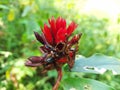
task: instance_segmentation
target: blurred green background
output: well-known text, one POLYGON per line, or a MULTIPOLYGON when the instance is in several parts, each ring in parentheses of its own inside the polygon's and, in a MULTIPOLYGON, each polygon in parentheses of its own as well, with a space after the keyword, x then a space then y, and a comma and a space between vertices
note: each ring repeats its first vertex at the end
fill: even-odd
MULTIPOLYGON (((38 48, 41 44, 37 42, 33 34, 33 31, 36 31, 40 33, 40 27, 42 27, 44 23, 48 23, 47 20, 53 16, 56 18, 60 16, 61 16, 66 19, 68 24, 73 20, 79 25, 74 34, 77 33, 82 32, 83 34, 79 44, 79 50, 78 54, 80 54, 87 57, 90 56, 95 53, 102 53, 106 55, 114 56, 118 58, 120 58, 120 0, 101 0, 97 1, 93 0, 0 0, 0 90, 50 90, 54 84, 57 75, 56 71, 52 70, 45 74, 41 74, 40 68, 31 68, 24 66, 24 63, 28 57, 32 56, 41 55, 41 54, 38 49, 38 48)), ((120 77, 119 75, 115 76, 113 76, 111 72, 107 72, 103 75, 90 74, 78 73, 64 72, 63 80, 67 77, 82 77, 95 79, 105 83, 113 87, 117 90, 120 90, 120 77)), ((61 83, 59 90, 63 90, 63 86, 61 83)))

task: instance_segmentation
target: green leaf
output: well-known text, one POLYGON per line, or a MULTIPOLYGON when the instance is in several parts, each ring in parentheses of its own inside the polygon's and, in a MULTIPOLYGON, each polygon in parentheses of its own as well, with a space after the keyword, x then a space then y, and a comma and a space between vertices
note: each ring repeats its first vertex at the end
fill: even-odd
POLYGON ((116 90, 111 87, 101 82, 95 80, 82 78, 68 78, 63 81, 61 82, 63 83, 61 83, 64 89, 65 90, 116 90))
POLYGON ((22 14, 22 17, 25 17, 31 9, 31 6, 26 6, 22 14))
POLYGON ((8 10, 9 9, 8 6, 4 5, 0 5, 0 9, 7 9, 8 10))
POLYGON ((92 56, 87 58, 83 57, 76 58, 78 59, 74 61, 76 62, 75 63, 74 66, 71 71, 80 72, 92 73, 99 74, 104 74, 102 73, 106 72, 106 70, 111 70, 112 71, 114 75, 119 74, 120 74, 120 63, 119 59, 115 58, 116 57, 107 56, 100 54, 96 54, 92 56))

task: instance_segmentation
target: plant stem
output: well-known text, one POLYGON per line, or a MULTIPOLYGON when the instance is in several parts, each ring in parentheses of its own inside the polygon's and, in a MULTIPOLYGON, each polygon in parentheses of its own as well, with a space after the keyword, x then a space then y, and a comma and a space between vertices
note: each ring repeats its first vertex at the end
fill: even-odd
POLYGON ((62 78, 62 68, 57 68, 56 71, 57 69, 58 74, 56 82, 52 90, 58 90, 59 85, 62 78))

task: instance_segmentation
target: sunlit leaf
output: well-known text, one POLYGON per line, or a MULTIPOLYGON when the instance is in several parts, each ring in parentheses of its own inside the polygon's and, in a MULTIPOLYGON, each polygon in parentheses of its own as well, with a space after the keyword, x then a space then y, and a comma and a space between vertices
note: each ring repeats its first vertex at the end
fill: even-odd
POLYGON ((5 58, 6 56, 6 58, 11 55, 12 55, 12 53, 7 51, 0 51, 0 54, 4 55, 5 58))
POLYGON ((26 16, 31 9, 31 6, 26 6, 23 11, 22 16, 22 17, 26 16))
POLYGON ((5 74, 7 80, 11 79, 10 78, 10 70, 12 69, 8 69, 5 74))
POLYGON ((105 70, 110 70, 114 73, 112 74, 120 74, 120 63, 119 59, 118 59, 114 57, 107 56, 100 54, 96 54, 92 56, 87 58, 85 57, 81 57, 77 58, 77 61, 76 59, 73 69, 72 67, 72 71, 79 72, 94 73, 99 74, 103 74, 103 73, 107 71, 105 70))
POLYGON ((69 78, 65 79, 61 84, 63 85, 64 90, 116 90, 111 87, 101 82, 95 80, 82 78, 69 78))
POLYGON ((8 21, 13 21, 15 17, 15 13, 14 9, 10 9, 9 13, 8 14, 8 21))
POLYGON ((15 59, 18 60, 14 63, 14 67, 11 72, 15 74, 17 74, 17 78, 20 79, 24 76, 26 76, 24 75, 33 76, 34 72, 36 71, 31 68, 27 68, 24 64, 24 62, 25 64, 24 59, 18 58, 20 59, 15 59))
POLYGON ((0 5, 0 8, 3 9, 10 9, 5 5, 0 5))

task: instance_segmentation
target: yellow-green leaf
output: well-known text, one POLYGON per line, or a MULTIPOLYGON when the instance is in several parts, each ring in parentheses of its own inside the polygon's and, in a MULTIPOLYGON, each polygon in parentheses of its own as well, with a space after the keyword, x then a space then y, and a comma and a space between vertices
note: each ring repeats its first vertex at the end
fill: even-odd
POLYGON ((14 9, 10 9, 9 13, 8 14, 8 21, 13 21, 15 18, 15 13, 14 9))

